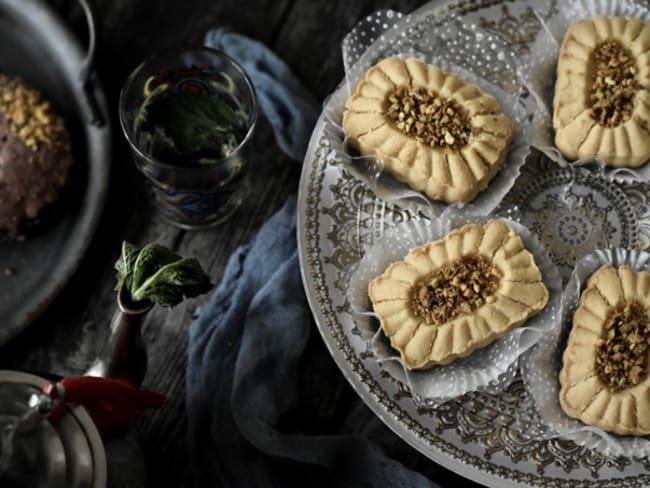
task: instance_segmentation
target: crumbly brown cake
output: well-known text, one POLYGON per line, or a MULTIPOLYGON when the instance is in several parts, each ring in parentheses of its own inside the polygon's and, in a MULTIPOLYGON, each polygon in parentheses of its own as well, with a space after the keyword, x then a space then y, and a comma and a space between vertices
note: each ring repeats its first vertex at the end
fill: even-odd
POLYGON ((412 58, 405 60, 390 56, 369 69, 346 104, 343 126, 351 146, 364 155, 375 155, 382 159, 385 171, 414 189, 423 192, 432 199, 450 203, 471 201, 484 189, 500 169, 513 137, 513 126, 511 120, 503 114, 495 98, 482 92, 477 86, 467 83, 458 76, 412 58))
POLYGON ((646 23, 637 18, 601 16, 576 22, 568 28, 559 52, 555 89, 553 123, 556 145, 565 157, 571 160, 596 156, 602 159, 607 165, 615 167, 637 167, 645 163, 650 157, 650 67, 648 51, 650 47, 650 23, 646 23))
POLYGON ((591 275, 573 317, 573 325, 563 356, 563 365, 559 377, 561 386, 559 400, 565 413, 586 423, 620 434, 650 435, 650 379, 648 375, 648 356, 650 352, 650 272, 636 271, 627 265, 616 268, 606 264, 591 275))
POLYGON ((34 221, 44 207, 56 201, 60 190, 67 182, 72 160, 69 137, 61 117, 55 114, 49 102, 44 100, 41 94, 17 78, 0 75, 0 231, 14 238, 24 238, 21 228, 26 221, 34 221))
POLYGON ((439 364, 446 364, 487 345, 523 323, 544 308, 548 300, 548 292, 532 255, 525 247, 520 237, 503 221, 491 220, 484 225, 469 224, 451 232, 443 239, 412 249, 403 260, 392 264, 369 284, 369 294, 374 310, 381 319, 383 329, 394 348, 400 352, 403 363, 408 369, 423 369, 439 364))

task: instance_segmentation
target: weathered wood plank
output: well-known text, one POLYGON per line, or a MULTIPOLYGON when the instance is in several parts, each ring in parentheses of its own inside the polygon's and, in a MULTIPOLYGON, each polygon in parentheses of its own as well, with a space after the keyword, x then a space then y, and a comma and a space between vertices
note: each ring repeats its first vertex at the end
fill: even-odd
MULTIPOLYGON (((178 1, 162 0, 113 0, 109 2, 100 0, 88 0, 93 10, 97 27, 98 38, 97 67, 111 100, 116 101, 123 83, 130 71, 145 58, 164 49, 185 46, 201 46, 206 30, 218 27, 226 27, 264 42, 271 40, 291 0, 275 0, 270 2, 262 0, 249 0, 244 4, 232 0, 222 1, 190 0, 178 1)), ((51 0, 72 24, 80 36, 85 36, 85 22, 81 11, 72 0, 51 0)), ((111 107, 117 107, 115 102, 111 107)))
POLYGON ((423 3, 421 0, 406 0, 398 2, 381 0, 372 0, 340 2, 318 2, 314 0, 296 2, 290 11, 274 45, 275 50, 292 68, 299 78, 322 100, 333 91, 344 76, 341 52, 341 43, 344 37, 361 19, 378 10, 389 9, 407 13, 423 3))
MULTIPOLYGON (((187 358, 188 329, 194 308, 208 299, 207 295, 190 301, 170 311, 155 310, 145 324, 145 338, 150 357, 149 370, 144 383, 146 387, 165 394, 169 397, 164 411, 153 413, 140 427, 148 457, 148 466, 165 466, 164 472, 157 468, 152 473, 156 481, 163 482, 184 472, 174 467, 184 464, 178 453, 185 456, 186 426, 184 401, 185 383, 185 369, 187 358)), ((221 226, 214 229, 184 233, 177 251, 184 255, 198 257, 215 284, 219 282, 230 254, 240 245, 249 241, 273 212, 281 206, 289 193, 296 191, 300 168, 299 164, 288 159, 276 148, 272 133, 265 120, 261 119, 259 128, 253 140, 257 156, 251 162, 250 172, 247 178, 250 189, 242 205, 233 218, 221 226)))

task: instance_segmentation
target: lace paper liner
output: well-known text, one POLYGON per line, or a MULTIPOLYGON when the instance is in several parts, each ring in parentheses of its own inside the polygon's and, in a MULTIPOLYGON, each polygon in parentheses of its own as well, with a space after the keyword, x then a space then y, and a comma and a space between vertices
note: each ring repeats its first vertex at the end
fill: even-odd
POLYGON ((566 415, 561 408, 559 401, 559 375, 562 365, 562 357, 572 326, 573 315, 578 305, 580 296, 590 275, 605 263, 617 267, 627 263, 636 270, 650 269, 650 254, 644 251, 613 248, 593 251, 578 261, 561 297, 560 312, 561 320, 557 323, 558 327, 548 330, 546 336, 522 358, 521 365, 523 380, 537 408, 538 419, 531 419, 537 433, 537 438, 546 439, 559 436, 609 456, 644 457, 650 455, 650 436, 623 436, 609 433, 597 427, 587 425, 566 415))
POLYGON ((590 18, 601 15, 637 17, 645 21, 650 21, 650 10, 640 2, 629 0, 579 0, 573 1, 559 2, 557 13, 546 22, 541 15, 537 14, 541 27, 527 57, 522 61, 520 69, 526 86, 537 101, 538 109, 535 114, 531 142, 532 146, 541 151, 552 160, 563 167, 570 165, 590 165, 605 177, 625 181, 650 181, 650 164, 646 163, 638 168, 614 168, 606 166, 601 158, 595 157, 584 158, 570 162, 561 153, 554 144, 553 115, 553 103, 558 53, 565 34, 571 24, 581 19, 590 18))
POLYGON ((367 292, 369 282, 384 271, 391 262, 401 261, 410 249, 444 237, 452 230, 468 223, 484 223, 495 217, 463 214, 454 209, 449 209, 440 217, 432 221, 423 218, 407 221, 387 230, 381 240, 372 246, 359 263, 351 278, 348 295, 355 323, 377 359, 388 374, 408 387, 416 403, 428 406, 435 406, 445 401, 468 392, 481 389, 500 388, 508 385, 513 379, 517 369, 518 358, 550 331, 557 328, 559 305, 562 288, 559 272, 538 240, 528 229, 511 219, 503 218, 522 238, 526 247, 533 255, 542 274, 544 283, 549 291, 549 301, 544 309, 525 323, 489 345, 451 363, 420 371, 410 371, 403 366, 398 352, 391 347, 380 325, 379 318, 373 311, 367 292))
POLYGON ((482 31, 475 25, 465 25, 455 17, 443 24, 421 22, 416 24, 416 18, 388 10, 376 12, 360 22, 345 38, 342 44, 342 51, 346 78, 324 104, 324 133, 330 149, 327 159, 334 164, 339 164, 372 189, 377 197, 404 208, 422 212, 428 216, 438 216, 451 205, 444 202, 432 201, 423 193, 415 191, 384 172, 381 159, 371 156, 356 156, 348 144, 341 123, 346 102, 367 69, 389 55, 404 58, 413 56, 455 73, 497 99, 503 112, 511 118, 515 127, 514 137, 501 169, 484 190, 469 204, 456 203, 450 206, 464 209, 469 213, 478 212, 487 215, 499 204, 514 183, 530 151, 529 140, 532 132, 533 104, 531 99, 525 100, 523 80, 518 77, 515 53, 497 37, 482 31))

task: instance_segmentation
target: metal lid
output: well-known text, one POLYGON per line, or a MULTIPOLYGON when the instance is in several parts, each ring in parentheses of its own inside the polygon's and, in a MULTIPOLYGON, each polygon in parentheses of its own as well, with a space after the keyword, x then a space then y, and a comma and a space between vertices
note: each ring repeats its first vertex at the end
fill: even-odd
POLYGON ((0 448, 3 448, 0 456, 0 468, 7 469, 3 474, 0 470, 0 480, 3 485, 8 481, 10 486, 35 488, 39 487, 58 488, 106 488, 106 459, 103 444, 94 424, 85 409, 81 406, 67 407, 61 417, 52 423, 45 419, 38 419, 37 423, 23 431, 17 431, 14 440, 10 439, 13 425, 30 411, 29 400, 34 393, 39 393, 47 381, 37 376, 15 371, 0 370, 0 448), (14 446, 12 458, 7 458, 7 451, 2 447, 6 443, 10 443, 14 446))

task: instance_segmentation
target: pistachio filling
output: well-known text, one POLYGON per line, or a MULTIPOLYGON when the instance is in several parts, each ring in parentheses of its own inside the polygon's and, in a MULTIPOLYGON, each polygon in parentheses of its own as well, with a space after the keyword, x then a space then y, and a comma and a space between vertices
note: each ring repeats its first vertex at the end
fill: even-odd
POLYGON ((63 137, 65 131, 63 120, 55 115, 49 102, 43 100, 39 92, 27 86, 15 78, 0 75, 0 109, 9 120, 11 130, 29 147, 33 150, 37 149, 39 144, 48 144, 56 141, 63 137))
POLYGON ((640 303, 635 301, 626 303, 612 312, 605 325, 605 337, 598 343, 596 351, 596 371, 599 377, 611 391, 621 390, 638 384, 647 377, 648 351, 650 340, 650 324, 646 310, 640 303))
POLYGON ((427 279, 417 284, 413 288, 411 298, 411 306, 414 313, 428 324, 437 325, 445 323, 463 315, 469 314, 484 304, 487 298, 495 293, 498 287, 501 274, 488 258, 481 255, 468 256, 439 268, 427 279))
POLYGON ((630 52, 614 40, 608 40, 598 45, 591 56, 595 70, 594 78, 589 95, 590 115, 603 127, 614 127, 630 119, 633 110, 635 94, 639 87, 636 77, 637 71, 637 65, 630 52))
POLYGON ((433 148, 437 147, 460 148, 468 143, 471 132, 471 128, 468 116, 459 104, 453 99, 445 99, 431 91, 423 88, 413 91, 401 87, 389 95, 388 100, 387 116, 400 131, 433 148))

